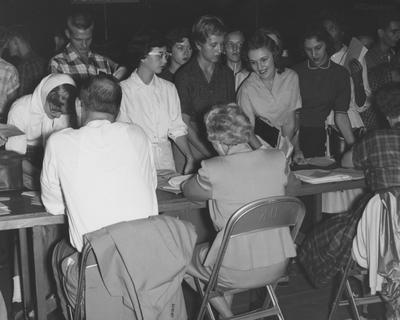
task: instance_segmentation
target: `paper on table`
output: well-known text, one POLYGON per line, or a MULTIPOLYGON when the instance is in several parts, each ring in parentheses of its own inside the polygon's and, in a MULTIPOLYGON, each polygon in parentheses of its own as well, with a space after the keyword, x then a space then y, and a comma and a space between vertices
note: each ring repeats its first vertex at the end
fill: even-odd
POLYGON ((6 124, 0 124, 0 136, 7 138, 15 136, 24 135, 24 132, 23 132, 15 126, 14 125, 6 124))
POLYGON ((362 179, 364 176, 362 171, 352 169, 348 169, 338 168, 339 169, 327 170, 317 169, 303 170, 295 171, 293 172, 296 177, 302 181, 313 184, 333 182, 343 181, 354 180, 362 179))
POLYGON ((353 37, 350 43, 347 51, 346 58, 344 63, 344 67, 346 67, 349 71, 349 62, 353 59, 355 59, 361 62, 368 50, 357 38, 353 37))

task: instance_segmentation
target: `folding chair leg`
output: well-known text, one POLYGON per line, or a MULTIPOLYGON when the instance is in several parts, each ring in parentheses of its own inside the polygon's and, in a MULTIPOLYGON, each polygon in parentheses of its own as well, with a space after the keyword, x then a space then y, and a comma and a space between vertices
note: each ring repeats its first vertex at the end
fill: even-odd
POLYGON ((194 278, 194 280, 197 290, 199 293, 202 299, 202 302, 199 313, 198 312, 197 320, 203 320, 206 311, 210 320, 216 320, 211 307, 210 303, 207 300, 205 303, 204 298, 204 291, 198 278, 194 278))
POLYGON ((351 288, 350 283, 347 279, 346 282, 346 289, 349 301, 353 312, 356 318, 356 320, 360 320, 361 319, 358 311, 356 301, 355 301, 353 293, 351 288))
POLYGON ((271 299, 271 301, 274 307, 278 309, 278 313, 277 315, 279 320, 284 320, 284 317, 279 305, 278 301, 273 288, 271 285, 267 285, 267 287, 268 293, 271 299))
POLYGON ((342 273, 342 278, 339 285, 337 292, 337 293, 333 302, 332 305, 328 318, 328 320, 333 320, 334 313, 335 313, 337 308, 346 284, 347 276, 348 273, 353 263, 352 258, 351 256, 350 256, 342 273))

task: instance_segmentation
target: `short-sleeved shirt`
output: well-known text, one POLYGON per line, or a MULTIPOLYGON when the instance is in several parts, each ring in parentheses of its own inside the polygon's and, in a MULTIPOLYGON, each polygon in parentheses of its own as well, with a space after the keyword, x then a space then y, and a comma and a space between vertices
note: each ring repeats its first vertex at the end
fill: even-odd
POLYGON ((371 131, 366 134, 361 141, 356 144, 353 149, 353 162, 356 167, 364 170, 367 182, 370 187, 374 191, 395 186, 400 186, 400 125, 393 129, 377 130, 371 131))
POLYGON ((16 92, 19 87, 19 78, 17 70, 14 66, 4 60, 0 58, 0 114, 4 114, 6 111, 5 109, 10 102, 7 98, 14 92, 16 92))
POLYGON ((90 51, 88 57, 88 63, 85 62, 80 56, 78 52, 73 48, 71 44, 68 44, 64 50, 60 53, 53 57, 50 61, 50 73, 62 73, 71 75, 76 82, 79 83, 84 79, 92 75, 98 75, 99 73, 112 74, 116 71, 118 64, 110 59, 90 51))
POLYGON ((324 127, 325 120, 332 109, 336 112, 347 113, 349 108, 351 92, 350 83, 350 78, 347 70, 343 67, 329 60, 326 65, 319 67, 314 67, 309 64, 309 60, 295 66, 294 69, 297 73, 299 78, 300 92, 302 100, 302 107, 300 111, 300 126, 309 127, 324 127))
POLYGON ((239 105, 249 118, 253 126, 256 116, 261 118, 272 126, 279 128, 287 121, 290 112, 301 108, 301 101, 298 77, 296 73, 290 69, 286 69, 281 73, 276 72, 273 82, 272 90, 266 87, 264 83, 257 74, 253 72, 243 83, 240 88, 238 93, 237 100, 239 105))
POLYGON ((204 115, 213 105, 234 102, 235 100, 235 83, 232 70, 228 67, 220 63, 216 64, 212 77, 209 83, 200 67, 196 58, 194 58, 185 65, 180 68, 175 75, 175 83, 181 102, 182 112, 190 116, 195 121, 202 124, 204 115))

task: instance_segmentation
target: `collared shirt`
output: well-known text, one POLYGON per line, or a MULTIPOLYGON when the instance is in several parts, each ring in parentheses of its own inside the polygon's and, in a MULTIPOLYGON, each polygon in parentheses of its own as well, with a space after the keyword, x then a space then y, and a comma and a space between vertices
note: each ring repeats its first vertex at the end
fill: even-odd
POLYGON ((116 121, 138 124, 145 131, 152 143, 160 146, 155 151, 154 155, 157 169, 172 169, 171 160, 173 165, 172 150, 170 153, 170 145, 168 138, 175 140, 176 138, 187 134, 187 128, 182 118, 179 98, 174 84, 155 75, 149 84, 145 84, 140 78, 135 70, 127 80, 121 82, 122 92, 123 92, 120 111, 116 121), (164 167, 163 163, 167 164, 164 167))
POLYGON ((301 101, 298 77, 296 73, 290 69, 286 69, 281 73, 276 72, 271 90, 267 87, 257 74, 253 72, 245 81, 240 88, 237 98, 238 103, 250 120, 253 126, 255 121, 255 116, 260 117, 271 125, 279 129, 287 120, 290 112, 301 108, 301 101))
POLYGON ((324 127, 325 121, 331 110, 338 112, 347 113, 349 106, 351 92, 349 74, 345 68, 329 60, 327 64, 321 68, 310 66, 307 60, 295 66, 294 69, 297 73, 299 78, 300 92, 302 100, 302 107, 300 111, 300 125, 307 127, 324 127))
POLYGON ((68 214, 68 219, 71 244, 80 252, 82 245, 82 238, 83 234, 94 231, 106 226, 119 222, 139 219, 158 214, 158 208, 155 190, 157 185, 156 172, 153 164, 150 143, 142 129, 138 126, 104 120, 93 120, 83 127, 76 130, 69 128, 53 134, 49 139, 46 147, 41 178, 42 199, 47 211, 53 214, 68 214))
POLYGON ((364 170, 367 182, 370 187, 374 191, 395 186, 400 186, 400 128, 398 125, 396 128, 390 129, 372 131, 366 134, 361 141, 354 146, 353 153, 353 162, 356 167, 364 170))
POLYGON ((4 114, 6 112, 5 107, 10 103, 9 98, 9 96, 16 92, 19 87, 20 83, 19 82, 19 78, 17 70, 15 67, 4 60, 0 58, 0 114, 4 114))
POLYGON ((188 115, 199 124, 203 124, 203 116, 213 105, 218 104, 234 102, 235 100, 235 85, 233 73, 230 68, 220 63, 216 64, 210 81, 209 83, 199 65, 196 57, 194 57, 186 64, 179 69, 175 76, 175 83, 181 103, 182 108, 182 112, 188 115))
POLYGON ((88 64, 84 61, 70 43, 69 43, 63 51, 57 55, 52 58, 49 65, 51 73, 61 73, 70 74, 77 83, 91 75, 96 75, 100 73, 113 74, 116 70, 118 66, 115 62, 110 59, 90 51, 88 55, 88 64))

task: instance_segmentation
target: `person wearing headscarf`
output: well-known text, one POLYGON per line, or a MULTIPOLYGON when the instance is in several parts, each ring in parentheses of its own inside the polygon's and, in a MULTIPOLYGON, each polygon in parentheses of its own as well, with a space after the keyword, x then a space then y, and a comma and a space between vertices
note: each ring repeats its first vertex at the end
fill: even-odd
POLYGON ((28 161, 24 161, 24 183, 26 187, 33 188, 39 181, 39 176, 43 154, 43 149, 48 138, 52 133, 71 126, 71 111, 75 101, 76 93, 75 82, 69 75, 61 74, 52 74, 47 76, 41 81, 32 94, 24 96, 17 100, 12 106, 8 115, 7 123, 15 126, 25 134, 11 137, 6 142, 6 150, 14 151, 20 154, 26 155, 28 161), (32 178, 36 176, 37 179, 32 178))

